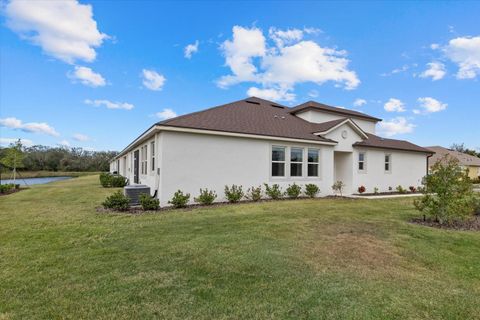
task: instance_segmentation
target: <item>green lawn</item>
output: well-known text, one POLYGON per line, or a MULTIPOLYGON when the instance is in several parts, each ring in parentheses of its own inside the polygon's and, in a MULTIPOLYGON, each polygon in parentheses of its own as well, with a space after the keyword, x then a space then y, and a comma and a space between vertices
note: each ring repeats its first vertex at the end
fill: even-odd
POLYGON ((39 186, 12 195, 0 197, 0 319, 86 319, 129 319, 133 318, 198 319, 461 319, 480 318, 480 233, 439 230, 407 223, 408 219, 416 214, 410 199, 380 200, 342 200, 332 199, 283 201, 135 215, 97 213, 95 207, 114 190, 100 188, 97 175, 78 178, 39 186))

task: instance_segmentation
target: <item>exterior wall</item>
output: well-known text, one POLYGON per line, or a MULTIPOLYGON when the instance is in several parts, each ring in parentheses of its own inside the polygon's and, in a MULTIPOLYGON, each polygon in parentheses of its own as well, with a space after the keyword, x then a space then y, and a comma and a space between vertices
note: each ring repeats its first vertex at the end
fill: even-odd
POLYGON ((476 179, 480 177, 480 167, 474 166, 468 166, 469 174, 468 174, 471 179, 476 179))
POLYGON ((331 139, 339 143, 334 147, 334 151, 349 152, 353 152, 354 149, 352 145, 355 143, 363 140, 357 132, 348 124, 345 124, 332 131, 325 135, 326 138, 331 139), (341 135, 345 131, 346 133, 346 138, 341 135))
POLYGON ((299 117, 307 121, 314 123, 320 123, 339 119, 346 118, 350 118, 363 130, 368 133, 375 134, 375 122, 366 120, 362 118, 358 118, 353 116, 342 115, 325 112, 314 110, 309 110, 295 114, 299 117))
POLYGON ((427 155, 422 153, 366 148, 355 148, 353 155, 353 193, 357 193, 357 189, 362 185, 366 187, 366 192, 373 192, 375 187, 379 188, 379 192, 386 192, 391 186, 395 192, 395 188, 400 185, 407 190, 409 186, 420 186, 423 178, 426 174, 427 155), (366 161, 365 163, 366 169, 362 172, 358 170, 358 153, 365 152, 366 161), (385 154, 391 154, 391 168, 390 172, 385 172, 384 167, 384 160, 385 154))
POLYGON ((191 194, 191 202, 199 193, 199 188, 206 188, 215 190, 218 196, 217 201, 225 201, 224 194, 224 185, 242 185, 245 191, 252 186, 258 186, 264 183, 273 184, 278 182, 284 191, 288 185, 294 182, 300 185, 315 183, 320 187, 321 195, 331 194, 331 186, 333 182, 333 147, 320 145, 263 140, 174 132, 161 132, 161 149, 166 151, 161 153, 162 170, 161 175, 161 190, 159 195, 161 206, 167 206, 174 193, 178 190, 191 194), (289 177, 289 151, 288 147, 294 147, 315 148, 320 150, 320 158, 319 177, 306 177, 306 158, 303 165, 304 177, 289 177), (271 147, 273 146, 287 146, 286 159, 286 177, 271 177, 271 147))

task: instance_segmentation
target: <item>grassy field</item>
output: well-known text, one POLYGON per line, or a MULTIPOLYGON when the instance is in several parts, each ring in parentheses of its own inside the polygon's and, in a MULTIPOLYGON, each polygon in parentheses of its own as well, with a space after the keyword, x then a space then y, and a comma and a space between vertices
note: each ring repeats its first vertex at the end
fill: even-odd
POLYGON ((97 213, 95 207, 114 190, 99 188, 97 176, 87 176, 75 179, 42 185, 8 196, 0 197, 0 319, 83 319, 87 318, 104 319, 160 318, 171 319, 480 319, 480 233, 439 230, 407 223, 416 213, 409 199, 381 200, 343 200, 333 199, 282 201, 135 215, 97 213))
MULTIPOLYGON (((22 178, 30 178, 53 177, 64 176, 77 177, 91 175, 95 175, 99 173, 97 172, 75 172, 53 171, 20 171, 17 175, 17 179, 22 178)), ((2 172, 2 179, 10 179, 12 175, 12 171, 4 171, 6 172, 2 172)))

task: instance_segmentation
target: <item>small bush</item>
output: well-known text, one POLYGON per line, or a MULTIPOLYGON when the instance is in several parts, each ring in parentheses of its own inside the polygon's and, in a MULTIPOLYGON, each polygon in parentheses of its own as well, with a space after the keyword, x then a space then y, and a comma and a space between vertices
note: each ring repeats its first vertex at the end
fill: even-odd
POLYGON ((342 197, 343 189, 345 186, 345 184, 341 181, 336 181, 332 186, 332 190, 335 192, 339 192, 342 197))
POLYGON ((2 184, 4 185, 0 185, 0 193, 7 193, 14 189, 17 189, 15 185, 13 184, 2 184))
POLYGON ((418 189, 414 186, 410 186, 409 189, 412 193, 415 193, 417 190, 418 189))
POLYGON ((282 192, 280 187, 278 184, 274 184, 270 187, 268 184, 264 184, 265 186, 266 191, 265 192, 267 196, 274 200, 280 199, 282 196, 282 192))
POLYGON ((100 183, 103 187, 107 188, 112 187, 123 187, 127 185, 128 180, 124 177, 120 175, 114 175, 110 173, 106 172, 102 172, 99 177, 100 183))
POLYGON ((216 195, 215 191, 206 189, 200 189, 200 194, 198 197, 194 198, 194 201, 204 205, 211 205, 217 197, 217 193, 216 195))
POLYGON ((365 192, 366 190, 365 186, 361 185, 363 186, 361 186, 358 188, 358 192, 361 194, 365 192))
POLYGON ((104 202, 102 204, 103 207, 107 209, 111 209, 119 211, 125 211, 129 209, 129 207, 130 199, 122 193, 123 192, 119 190, 114 193, 106 198, 104 202))
POLYGON ((111 185, 111 174, 107 172, 102 172, 99 177, 100 183, 102 186, 103 187, 110 187, 111 185))
POLYGON ((149 194, 141 194, 139 197, 140 204, 142 207, 142 209, 146 211, 151 210, 158 210, 159 208, 159 200, 156 198, 151 197, 149 194))
POLYGON ((480 197, 478 194, 474 199, 473 204, 474 202, 473 208, 474 206, 474 214, 479 215, 480 215, 480 197))
POLYGON ((373 194, 378 194, 379 192, 379 188, 378 187, 374 187, 373 192, 375 193, 373 194))
POLYGON ((249 200, 257 202, 257 201, 261 200, 262 196, 262 190, 261 186, 255 187, 251 186, 253 187, 249 188, 245 194, 245 198, 249 200))
POLYGON ((298 185, 294 183, 293 184, 288 186, 286 190, 286 195, 290 198, 294 199, 298 198, 301 193, 301 187, 298 185))
POLYGON ((388 188, 389 191, 393 191, 393 189, 390 185, 388 188))
POLYGON ((318 186, 314 184, 306 184, 305 187, 305 193, 308 197, 313 198, 320 192, 320 190, 318 186))
POLYGON ((190 198, 190 194, 185 194, 180 190, 179 190, 175 192, 173 197, 168 203, 173 205, 173 207, 177 208, 181 208, 186 207, 187 204, 190 198))
POLYGON ((242 189, 242 186, 233 185, 230 187, 226 185, 225 188, 225 195, 228 201, 232 203, 235 203, 240 201, 244 195, 244 193, 242 189))
POLYGON ((400 185, 399 184, 396 188, 396 191, 401 194, 403 194, 407 193, 407 190, 400 185))

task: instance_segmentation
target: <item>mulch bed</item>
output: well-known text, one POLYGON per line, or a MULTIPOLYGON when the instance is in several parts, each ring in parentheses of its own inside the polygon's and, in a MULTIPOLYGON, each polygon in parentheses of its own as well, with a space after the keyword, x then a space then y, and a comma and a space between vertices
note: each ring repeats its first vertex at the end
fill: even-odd
POLYGON ((475 215, 473 218, 465 221, 456 221, 449 224, 441 224, 437 221, 431 219, 415 218, 410 221, 412 223, 418 224, 426 226, 435 228, 451 230, 466 231, 480 231, 480 215, 475 215))
POLYGON ((369 193, 358 193, 354 195, 359 196, 374 196, 391 195, 399 195, 416 194, 420 195, 423 193, 419 192, 410 192, 410 191, 403 193, 397 192, 393 192, 387 192, 369 193))

